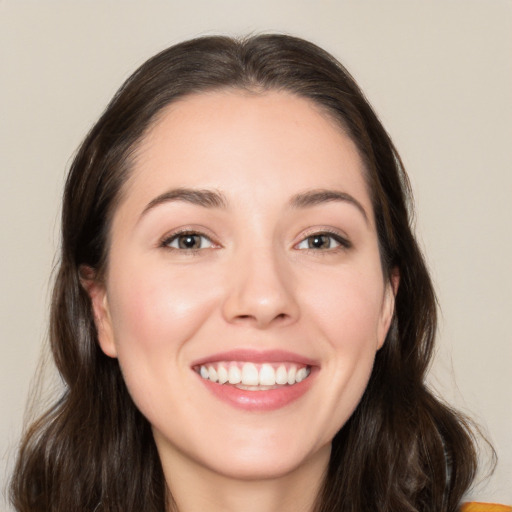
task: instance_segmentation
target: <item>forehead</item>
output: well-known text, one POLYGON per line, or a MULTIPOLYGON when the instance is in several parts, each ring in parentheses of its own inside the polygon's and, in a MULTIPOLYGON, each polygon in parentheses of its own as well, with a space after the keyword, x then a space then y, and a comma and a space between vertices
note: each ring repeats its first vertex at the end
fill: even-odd
POLYGON ((312 101, 287 92, 269 91, 259 93, 230 89, 190 95, 172 104, 162 111, 148 131, 136 151, 131 175, 125 188, 126 196, 144 196, 146 201, 166 187, 197 187, 223 190, 236 196, 250 192, 252 196, 259 194, 269 198, 272 192, 286 194, 314 188, 334 188, 353 193, 371 210, 365 179, 364 165, 355 144, 346 134, 339 122, 312 101))

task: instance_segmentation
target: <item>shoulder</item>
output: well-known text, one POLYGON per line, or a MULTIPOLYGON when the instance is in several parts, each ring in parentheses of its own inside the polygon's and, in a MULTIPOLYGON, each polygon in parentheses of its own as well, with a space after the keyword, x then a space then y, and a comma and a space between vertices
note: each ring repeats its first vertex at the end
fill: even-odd
POLYGON ((462 505, 459 512, 512 512, 512 507, 504 505, 487 503, 471 502, 462 505))

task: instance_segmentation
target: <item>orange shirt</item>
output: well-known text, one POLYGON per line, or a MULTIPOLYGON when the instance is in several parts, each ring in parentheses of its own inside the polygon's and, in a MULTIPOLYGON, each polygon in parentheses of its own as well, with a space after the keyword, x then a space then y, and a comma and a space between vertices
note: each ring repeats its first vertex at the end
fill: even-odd
POLYGON ((471 503, 466 503, 461 506, 460 512, 512 512, 512 507, 510 506, 495 504, 486 503, 470 502, 471 503))

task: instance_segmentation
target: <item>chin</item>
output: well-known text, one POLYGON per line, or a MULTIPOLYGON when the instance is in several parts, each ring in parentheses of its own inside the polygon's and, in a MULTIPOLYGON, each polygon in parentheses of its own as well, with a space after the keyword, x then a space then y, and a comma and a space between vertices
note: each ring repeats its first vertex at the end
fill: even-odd
POLYGON ((229 448, 224 451, 221 457, 212 458, 208 461, 203 461, 203 465, 208 466, 210 470, 227 478, 247 481, 277 479, 281 478, 312 465, 316 461, 327 465, 330 455, 331 443, 313 451, 307 451, 302 447, 294 447, 282 442, 278 446, 272 447, 267 446, 263 447, 254 445, 250 446, 245 445, 242 449, 233 449, 229 448))

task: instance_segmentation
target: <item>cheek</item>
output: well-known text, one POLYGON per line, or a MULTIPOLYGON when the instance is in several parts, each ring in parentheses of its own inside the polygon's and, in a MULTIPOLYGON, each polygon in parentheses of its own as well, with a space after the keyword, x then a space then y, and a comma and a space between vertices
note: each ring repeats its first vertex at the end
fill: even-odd
POLYGON ((323 433, 322 442, 329 442, 351 416, 358 404, 366 388, 371 374, 378 345, 378 329, 381 319, 384 289, 383 279, 378 266, 367 265, 362 268, 343 266, 323 272, 302 273, 300 288, 305 291, 301 294, 303 324, 307 330, 307 338, 314 344, 315 350, 322 356, 322 379, 321 400, 323 407, 317 414, 318 429, 323 433))
POLYGON ((156 354, 162 350, 168 351, 171 346, 174 353, 200 329, 215 303, 214 290, 216 289, 205 276, 187 272, 171 272, 164 267, 153 265, 142 270, 135 268, 129 273, 131 280, 112 274, 109 301, 116 344, 120 359, 124 356, 129 357, 131 352, 137 353, 156 354))
POLYGON ((304 295, 304 300, 308 305, 312 320, 317 322, 318 326, 323 332, 332 349, 358 352, 376 348, 382 314, 384 287, 382 277, 378 272, 347 272, 341 271, 337 273, 331 273, 322 280, 317 274, 316 279, 310 279, 307 287, 308 293, 304 295))
MULTIPOLYGON (((217 301, 212 291, 219 288, 208 282, 209 277, 188 272, 171 272, 166 265, 146 265, 120 267, 109 276, 109 305, 118 360, 129 392, 140 411, 152 422, 162 418, 162 411, 178 397, 186 397, 192 392, 187 386, 187 374, 191 369, 182 363, 186 358, 187 342, 201 330, 217 301)), ((165 423, 171 420, 165 415, 165 423)))

